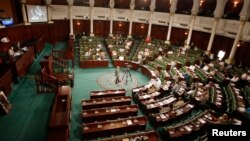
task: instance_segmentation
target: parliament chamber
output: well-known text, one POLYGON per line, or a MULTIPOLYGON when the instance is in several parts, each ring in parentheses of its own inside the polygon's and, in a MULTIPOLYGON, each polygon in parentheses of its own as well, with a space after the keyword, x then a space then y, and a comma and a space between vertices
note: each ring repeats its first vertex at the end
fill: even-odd
POLYGON ((250 1, 246 0, 19 0, 0 1, 0 124, 0 141, 12 141, 16 140, 25 141, 81 141, 90 140, 113 141, 206 141, 211 139, 211 127, 218 127, 222 129, 242 127, 243 131, 250 123, 250 50, 250 1))

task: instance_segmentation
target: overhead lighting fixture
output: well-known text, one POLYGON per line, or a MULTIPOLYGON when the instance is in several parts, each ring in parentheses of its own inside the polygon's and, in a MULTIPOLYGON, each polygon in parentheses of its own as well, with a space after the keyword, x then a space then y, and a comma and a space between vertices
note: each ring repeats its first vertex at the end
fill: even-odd
POLYGON ((233 3, 235 8, 238 4, 240 2, 237 0, 235 0, 233 3))
POLYGON ((204 0, 201 0, 200 2, 200 6, 202 6, 204 2, 204 0))

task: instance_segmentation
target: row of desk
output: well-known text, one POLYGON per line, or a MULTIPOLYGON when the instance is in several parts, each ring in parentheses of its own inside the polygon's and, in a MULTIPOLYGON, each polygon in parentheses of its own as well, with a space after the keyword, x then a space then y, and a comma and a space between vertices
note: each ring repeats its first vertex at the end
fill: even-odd
POLYGON ((146 128, 147 122, 147 118, 143 116, 138 116, 140 117, 132 117, 114 120, 108 121, 99 122, 83 124, 83 135, 84 139, 95 139, 98 137, 107 137, 113 135, 117 135, 139 131, 144 131, 146 128))
POLYGON ((131 97, 129 96, 121 96, 117 97, 103 98, 102 98, 86 100, 82 100, 82 109, 85 110, 93 109, 97 108, 110 107, 115 106, 130 105, 131 103, 131 97))
POLYGON ((48 141, 69 141, 70 119, 71 103, 71 87, 69 86, 63 86, 59 87, 54 103, 51 115, 49 124, 48 137, 48 141))
POLYGON ((137 140, 140 139, 152 139, 158 141, 159 139, 158 134, 153 131, 148 131, 144 132, 146 128, 148 121, 145 116, 137 116, 138 111, 139 109, 138 105, 131 105, 131 96, 125 96, 127 90, 123 89, 116 89, 118 90, 90 91, 90 98, 92 99, 82 101, 82 122, 83 120, 82 128, 82 132, 84 140, 119 140, 123 141, 133 139, 137 140), (134 133, 140 131, 140 133, 134 133))
POLYGON ((124 89, 119 89, 115 90, 111 90, 97 91, 91 91, 90 94, 90 99, 101 98, 115 97, 124 96, 126 95, 126 90, 124 89))
POLYGON ((189 112, 195 107, 195 105, 188 103, 186 103, 186 104, 176 109, 171 109, 173 110, 162 113, 159 113, 151 114, 150 113, 149 118, 151 122, 152 124, 153 122, 154 127, 158 127, 163 126, 167 123, 171 121, 175 120, 180 117, 189 112))

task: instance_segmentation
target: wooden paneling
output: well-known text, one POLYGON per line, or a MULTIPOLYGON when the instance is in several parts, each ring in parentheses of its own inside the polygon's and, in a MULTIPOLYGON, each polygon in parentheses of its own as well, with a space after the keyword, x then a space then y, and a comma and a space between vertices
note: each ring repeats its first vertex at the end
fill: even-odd
POLYGON ((115 8, 124 9, 130 9, 130 0, 115 0, 115 8))
POLYGON ((177 6, 177 10, 176 13, 185 14, 190 14, 191 12, 191 11, 193 4, 193 0, 178 0, 177 6))
POLYGON ((156 6, 155 11, 162 12, 168 12, 169 14, 171 3, 170 5, 170 0, 156 0, 156 6))
POLYGON ((68 5, 67 0, 52 0, 51 4, 58 5, 67 5, 67 3, 68 5))
POLYGON ((89 0, 74 0, 74 5, 77 6, 89 6, 89 0))
POLYGON ((225 7, 224 12, 223 18, 229 19, 233 19, 238 20, 239 18, 239 13, 240 13, 243 6, 244 0, 228 0, 228 1, 225 7), (236 1, 237 3, 237 4, 235 3, 236 1))
POLYGON ((214 41, 212 47, 211 52, 215 54, 216 57, 218 53, 221 50, 225 51, 225 54, 224 59, 227 59, 230 53, 234 40, 235 39, 230 38, 217 35, 216 35, 214 39, 214 41))
POLYGON ((166 40, 168 29, 168 27, 167 26, 153 25, 152 26, 151 37, 154 39, 159 39, 166 40))
POLYGON ((50 39, 53 39, 55 41, 64 41, 68 39, 69 35, 69 20, 58 20, 54 21, 54 24, 49 25, 50 27, 50 39))
POLYGON ((97 36, 108 36, 109 35, 109 31, 110 21, 105 21, 95 20, 94 23, 94 34, 97 36))
POLYGON ((18 41, 23 42, 27 40, 28 40, 27 35, 26 28, 22 26, 15 26, 7 28, 7 35, 9 38, 11 42, 15 42, 18 41))
POLYGON ((26 4, 31 5, 41 5, 45 4, 45 0, 26 0, 26 4))
POLYGON ((122 22, 114 21, 113 24, 113 33, 114 35, 118 35, 127 36, 129 31, 129 22, 122 22))
POLYGON ((145 10, 149 11, 150 10, 149 6, 150 7, 151 0, 136 0, 135 3, 135 9, 138 10, 145 10))
POLYGON ((83 32, 85 32, 86 35, 89 35, 90 33, 90 21, 88 20, 74 20, 73 22, 74 34, 78 35, 83 32))
POLYGON ((35 24, 31 26, 32 36, 34 38, 38 38, 42 36, 45 36, 45 40, 48 41, 50 37, 49 36, 49 27, 47 23, 43 23, 45 24, 35 24))
POLYGON ((210 33, 207 33, 198 31, 194 31, 193 30, 190 44, 191 46, 191 42, 192 43, 199 48, 203 49, 204 50, 208 49, 207 48, 210 37, 210 33))
POLYGON ((200 1, 200 7, 198 15, 201 16, 213 17, 213 13, 216 7, 216 0, 203 0, 203 2, 200 1))
POLYGON ((98 7, 109 7, 109 1, 111 0, 95 0, 95 5, 93 6, 98 7))
POLYGON ((250 60, 249 62, 250 54, 250 50, 249 52, 250 48, 250 42, 240 42, 240 46, 238 47, 236 52, 235 57, 236 64, 240 64, 240 62, 241 62, 243 66, 250 66, 250 60))
POLYGON ((148 24, 138 23, 133 23, 132 28, 132 35, 133 37, 138 38, 145 39, 147 35, 148 31, 148 24))
POLYGON ((188 34, 188 30, 186 29, 176 28, 172 27, 170 38, 171 44, 181 46, 185 45, 184 44, 184 42, 187 38, 188 34))
POLYGON ((4 10, 3 14, 1 15, 0 16, 7 18, 12 17, 14 17, 14 15, 12 7, 12 0, 1 0, 0 3, 0 9, 4 10))

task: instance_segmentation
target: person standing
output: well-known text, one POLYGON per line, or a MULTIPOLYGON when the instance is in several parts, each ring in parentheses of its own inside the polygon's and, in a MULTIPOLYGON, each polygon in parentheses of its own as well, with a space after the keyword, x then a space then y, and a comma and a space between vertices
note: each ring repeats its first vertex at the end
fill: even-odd
POLYGON ((120 68, 121 67, 117 66, 115 71, 115 75, 116 79, 115 80, 115 84, 118 84, 120 81, 119 76, 120 68))

